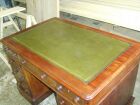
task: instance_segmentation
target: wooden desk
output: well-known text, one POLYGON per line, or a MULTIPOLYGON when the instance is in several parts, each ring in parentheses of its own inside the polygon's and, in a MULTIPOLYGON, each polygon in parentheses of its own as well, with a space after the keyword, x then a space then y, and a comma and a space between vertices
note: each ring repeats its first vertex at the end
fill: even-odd
POLYGON ((57 101, 58 105, 124 105, 132 103, 133 98, 131 97, 133 93, 136 78, 140 56, 140 43, 132 40, 128 39, 95 29, 75 23, 68 21, 54 18, 28 29, 5 38, 1 41, 4 45, 5 51, 9 59, 9 63, 10 63, 13 69, 13 73, 18 81, 17 86, 21 94, 33 104, 37 104, 53 92, 56 93, 57 101))

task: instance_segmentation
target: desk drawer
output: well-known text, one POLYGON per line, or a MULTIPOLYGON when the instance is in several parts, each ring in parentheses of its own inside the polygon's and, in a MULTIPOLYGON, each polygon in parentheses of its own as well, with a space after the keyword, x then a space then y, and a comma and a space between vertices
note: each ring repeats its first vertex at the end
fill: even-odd
POLYGON ((25 92, 23 93, 25 93, 29 96, 31 97, 32 95, 31 96, 31 91, 30 90, 27 82, 24 75, 21 65, 20 65, 12 59, 9 59, 10 64, 12 68, 12 74, 13 72, 15 79, 16 77, 18 89, 20 89, 20 90, 25 92))
POLYGON ((14 76, 15 75, 21 70, 21 66, 12 59, 9 58, 9 64, 10 64, 12 68, 12 72, 14 76))
POLYGON ((26 70, 32 74, 41 81, 45 84, 52 89, 55 89, 57 86, 58 85, 56 81, 55 81, 51 78, 45 73, 41 70, 33 65, 29 62, 25 60, 21 57, 20 58, 20 64, 22 64, 22 67, 26 69, 26 70))
POLYGON ((62 94, 60 95, 63 96, 69 100, 73 103, 77 105, 85 105, 85 101, 81 99, 81 98, 77 96, 65 87, 62 85, 58 83, 54 80, 41 70, 33 65, 29 62, 20 57, 20 62, 21 62, 23 67, 27 69, 25 70, 28 70, 28 72, 32 73, 32 74, 45 84, 52 89, 58 94, 62 94))
MULTIPOLYGON (((62 89, 56 91, 58 91, 58 95, 59 94, 63 97, 68 100, 75 105, 86 105, 86 102, 82 99, 69 90, 65 87, 62 86, 62 89)), ((61 86, 60 84, 57 88, 61 86)))
POLYGON ((61 96, 57 95, 56 99, 57 97, 57 104, 60 105, 74 105, 63 98, 61 96))
POLYGON ((19 55, 9 48, 5 46, 4 45, 4 50, 8 58, 9 59, 13 59, 15 61, 19 61, 19 55))

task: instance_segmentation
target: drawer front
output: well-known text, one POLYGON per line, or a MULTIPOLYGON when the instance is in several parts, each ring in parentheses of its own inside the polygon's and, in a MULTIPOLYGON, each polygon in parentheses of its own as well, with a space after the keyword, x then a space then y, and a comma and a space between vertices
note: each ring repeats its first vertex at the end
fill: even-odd
POLYGON ((7 60, 12 59, 15 61, 19 61, 19 55, 9 48, 5 46, 4 45, 4 50, 8 58, 9 59, 7 60))
POLYGON ((20 57, 20 62, 21 62, 23 67, 26 68, 27 68, 28 72, 29 72, 31 73, 44 83, 49 87, 54 90, 57 94, 60 94, 68 99, 72 102, 77 105, 85 105, 85 101, 79 97, 77 96, 69 90, 60 84, 58 83, 50 77, 45 73, 39 69, 37 68, 33 65, 27 61, 20 57))
POLYGON ((29 96, 31 97, 31 92, 29 88, 28 84, 26 80, 21 66, 16 62, 12 59, 9 59, 10 64, 12 68, 12 72, 14 75, 17 81, 18 90, 19 88, 21 91, 25 91, 23 92, 25 93, 29 96))
POLYGON ((14 61, 14 60, 9 58, 9 62, 12 68, 12 72, 15 76, 21 69, 21 66, 14 61))
POLYGON ((31 97, 32 97, 31 91, 30 90, 26 82, 24 81, 20 82, 17 82, 18 89, 22 91, 27 95, 31 97))
POLYGON ((61 97, 62 96, 57 95, 56 99, 57 97, 56 101, 57 99, 57 105, 74 105, 61 97))
POLYGON ((75 105, 85 105, 86 103, 84 100, 77 96, 72 92, 66 88, 61 85, 58 85, 57 87, 57 91, 60 92, 58 93, 65 97, 72 103, 75 105), (61 89, 58 88, 62 87, 61 88, 61 89))
POLYGON ((28 86, 26 80, 22 75, 25 73, 21 73, 22 71, 21 72, 20 68, 24 68, 29 72, 31 73, 40 80, 44 83, 49 87, 54 90, 57 94, 61 94, 61 96, 63 96, 69 100, 73 103, 77 105, 85 105, 85 101, 79 97, 77 96, 69 90, 62 85, 58 83, 50 77, 45 73, 33 65, 29 62, 24 59, 13 51, 8 48, 4 46, 4 49, 9 59, 9 63, 11 64, 13 69, 13 73, 18 82, 18 87, 23 90, 29 95, 32 95, 29 93, 31 93, 29 89, 28 90, 28 86), (20 65, 17 65, 18 64, 20 65))

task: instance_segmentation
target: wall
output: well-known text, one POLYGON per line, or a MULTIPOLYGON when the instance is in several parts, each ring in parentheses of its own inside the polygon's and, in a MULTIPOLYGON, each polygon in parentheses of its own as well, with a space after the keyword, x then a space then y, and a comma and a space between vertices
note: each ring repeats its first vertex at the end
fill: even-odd
POLYGON ((119 0, 114 1, 112 0, 61 0, 60 5, 60 10, 64 12, 70 13, 72 14, 81 16, 97 20, 109 23, 120 26, 136 30, 140 31, 140 20, 139 22, 140 16, 140 1, 136 0, 128 0, 130 1, 122 0, 123 1, 119 0))

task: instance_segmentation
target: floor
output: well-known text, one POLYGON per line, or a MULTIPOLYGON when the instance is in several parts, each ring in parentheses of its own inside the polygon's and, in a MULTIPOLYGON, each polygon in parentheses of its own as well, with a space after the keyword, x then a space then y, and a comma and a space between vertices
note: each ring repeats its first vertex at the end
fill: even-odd
MULTIPOLYGON (((1 59, 0 60, 0 105, 30 105, 19 93, 16 87, 16 82, 13 75, 12 75, 11 71, 1 59)), ((89 19, 77 16, 65 13, 61 13, 61 17, 67 19, 69 19, 73 21, 79 22, 83 24, 87 25, 103 30, 113 33, 115 33, 122 36, 122 35, 126 37, 131 38, 135 40, 140 41, 140 32, 139 32, 132 30, 109 24, 101 22, 94 20, 89 19)), ((138 74, 135 88, 134 92, 134 96, 136 97, 134 104, 135 105, 140 105, 140 72, 140 67, 139 70, 138 74)), ((49 98, 45 99, 40 105, 56 105, 56 103, 53 93, 49 98)), ((15 32, 13 28, 14 27, 7 27, 9 28, 5 29, 5 35, 8 35, 14 32, 15 32)), ((1 50, 0 52, 2 52, 1 50)))

